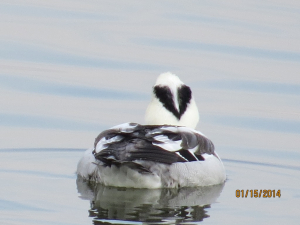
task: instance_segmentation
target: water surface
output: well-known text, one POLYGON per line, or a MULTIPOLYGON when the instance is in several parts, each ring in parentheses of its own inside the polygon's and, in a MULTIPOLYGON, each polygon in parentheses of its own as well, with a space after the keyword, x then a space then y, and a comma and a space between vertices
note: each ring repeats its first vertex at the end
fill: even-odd
POLYGON ((0 224, 7 224, 126 224, 157 223, 170 224, 231 223, 254 224, 298 224, 300 173, 299 163, 300 155, 300 75, 300 3, 291 1, 252 2, 226 1, 192 1, 188 2, 160 1, 143 2, 85 1, 40 2, 27 0, 23 1, 1 1, 0 6, 0 76, 0 224), (176 190, 139 190, 111 188, 88 184, 75 178, 76 165, 84 150, 92 146, 95 138, 102 130, 124 122, 144 123, 144 113, 151 96, 151 88, 159 74, 167 71, 175 73, 192 88, 200 113, 200 122, 197 128, 213 141, 227 171, 227 180, 224 186, 176 190), (281 197, 262 198, 236 197, 236 190, 281 190, 281 197))

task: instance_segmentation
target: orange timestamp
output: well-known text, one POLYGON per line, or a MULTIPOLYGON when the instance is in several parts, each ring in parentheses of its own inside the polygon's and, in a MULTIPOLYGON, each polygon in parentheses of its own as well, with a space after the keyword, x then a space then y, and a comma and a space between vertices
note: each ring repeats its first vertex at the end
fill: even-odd
POLYGON ((252 198, 270 198, 281 197, 281 191, 280 189, 276 191, 277 190, 263 189, 265 190, 259 189, 261 190, 256 189, 252 190, 241 190, 237 189, 236 192, 236 197, 238 198, 242 197, 243 198, 251 197, 252 198))

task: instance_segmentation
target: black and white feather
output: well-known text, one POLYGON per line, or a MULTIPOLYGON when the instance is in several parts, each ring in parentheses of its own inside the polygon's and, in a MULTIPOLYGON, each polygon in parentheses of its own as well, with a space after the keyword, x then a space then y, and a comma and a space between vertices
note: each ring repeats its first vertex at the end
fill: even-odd
POLYGON ((124 163, 134 162, 140 160, 169 164, 180 162, 205 161, 203 154, 214 155, 214 146, 212 142, 201 133, 189 128, 176 126, 164 125, 148 125, 144 126, 136 123, 126 123, 102 132, 95 140, 94 151, 95 158, 103 163, 103 165, 108 166, 114 165, 118 166, 124 163))

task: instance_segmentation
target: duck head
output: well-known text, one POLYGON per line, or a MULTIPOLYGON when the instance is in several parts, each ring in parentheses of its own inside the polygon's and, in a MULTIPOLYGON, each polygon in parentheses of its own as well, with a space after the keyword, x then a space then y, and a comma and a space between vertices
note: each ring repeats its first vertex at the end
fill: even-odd
POLYGON ((160 75, 157 79, 155 84, 153 88, 153 92, 152 99, 147 109, 145 118, 146 124, 151 125, 163 125, 165 124, 170 125, 185 126, 190 128, 195 129, 199 120, 199 112, 192 94, 190 87, 186 85, 175 75, 169 72, 160 75))

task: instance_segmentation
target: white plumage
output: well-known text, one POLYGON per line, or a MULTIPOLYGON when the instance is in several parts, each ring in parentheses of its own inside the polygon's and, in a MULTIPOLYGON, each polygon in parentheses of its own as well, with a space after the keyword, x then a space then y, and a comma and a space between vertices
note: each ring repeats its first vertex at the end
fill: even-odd
POLYGON ((225 170, 220 159, 214 150, 214 146, 212 142, 199 131, 194 130, 199 120, 198 110, 190 89, 176 76, 170 73, 164 73, 159 76, 153 89, 153 94, 152 99, 146 111, 146 121, 147 125, 142 125, 134 123, 127 123, 116 126, 99 134, 95 141, 94 148, 87 150, 79 162, 77 169, 77 174, 87 180, 91 180, 109 186, 131 187, 138 188, 164 188, 204 186, 218 184, 224 182, 226 178, 225 170))

